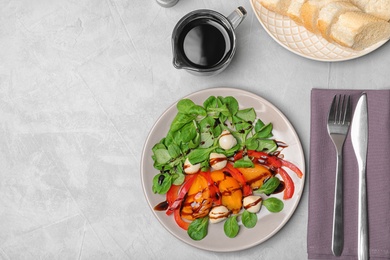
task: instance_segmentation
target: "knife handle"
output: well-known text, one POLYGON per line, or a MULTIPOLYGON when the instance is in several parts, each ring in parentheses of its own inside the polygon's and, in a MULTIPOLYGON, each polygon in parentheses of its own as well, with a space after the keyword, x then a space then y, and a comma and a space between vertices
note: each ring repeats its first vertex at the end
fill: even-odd
POLYGON ((343 249, 344 240, 343 211, 343 175, 342 168, 343 170, 342 158, 342 154, 337 154, 337 160, 336 164, 337 164, 335 184, 334 203, 333 219, 332 240, 332 251, 335 256, 340 256, 343 249))
POLYGON ((368 239, 368 217, 367 200, 366 177, 366 168, 364 164, 359 167, 359 184, 358 219, 358 260, 369 260, 368 239))

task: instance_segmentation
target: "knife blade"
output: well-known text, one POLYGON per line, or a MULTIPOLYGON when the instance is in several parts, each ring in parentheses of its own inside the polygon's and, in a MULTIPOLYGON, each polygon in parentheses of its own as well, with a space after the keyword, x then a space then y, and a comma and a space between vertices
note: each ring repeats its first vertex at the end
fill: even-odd
POLYGON ((363 260, 368 259, 368 238, 367 207, 366 171, 368 141, 368 111, 367 96, 364 92, 359 99, 354 112, 351 128, 351 137, 352 143, 358 164, 359 172, 359 182, 358 215, 358 259, 363 260))

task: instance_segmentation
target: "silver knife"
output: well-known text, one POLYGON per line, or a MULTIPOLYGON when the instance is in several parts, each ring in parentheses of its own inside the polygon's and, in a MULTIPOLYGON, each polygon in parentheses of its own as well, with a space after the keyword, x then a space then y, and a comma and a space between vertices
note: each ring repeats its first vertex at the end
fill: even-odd
POLYGON ((359 180, 358 225, 358 260, 365 260, 369 258, 368 251, 368 241, 367 202, 366 175, 367 148, 368 146, 368 120, 367 97, 366 93, 363 93, 359 99, 354 114, 351 127, 351 135, 352 143, 357 159, 359 170, 359 180))

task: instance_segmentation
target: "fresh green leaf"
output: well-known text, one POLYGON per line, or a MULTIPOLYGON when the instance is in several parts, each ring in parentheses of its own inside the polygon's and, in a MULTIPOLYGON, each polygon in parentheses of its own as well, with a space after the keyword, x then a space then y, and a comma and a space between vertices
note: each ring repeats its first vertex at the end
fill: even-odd
POLYGON ((217 106, 217 98, 214 96, 210 96, 209 98, 204 101, 203 106, 207 111, 210 108, 216 108, 217 106))
POLYGON ((187 143, 192 140, 196 137, 197 131, 196 124, 192 121, 184 125, 180 131, 181 135, 181 141, 185 143, 187 143))
POLYGON ((189 149, 191 149, 199 147, 201 140, 201 134, 197 131, 195 138, 193 138, 193 139, 189 141, 188 146, 189 149))
POLYGON ((246 108, 248 109, 243 109, 238 111, 236 114, 236 116, 247 122, 250 122, 251 124, 255 121, 256 117, 256 113, 254 109, 252 108, 246 108))
POLYGON ((179 185, 183 184, 183 183, 185 179, 185 174, 181 172, 176 172, 174 176, 172 184, 175 185, 179 185))
POLYGON ((254 164, 249 158, 245 157, 241 159, 234 162, 234 167, 237 168, 253 168, 254 166, 254 164))
POLYGON ((275 177, 271 177, 273 178, 268 179, 259 189, 254 192, 260 194, 262 193, 268 195, 272 194, 278 187, 280 183, 280 182, 279 178, 275 177))
POLYGON ((166 173, 162 174, 161 173, 154 176, 153 181, 153 185, 152 189, 154 193, 163 194, 167 193, 167 192, 170 188, 172 184, 172 176, 166 173))
POLYGON ((175 158, 179 156, 180 156, 181 152, 180 147, 176 144, 172 143, 174 144, 169 145, 168 148, 168 152, 171 158, 175 158))
POLYGON ((205 218, 200 218, 196 219, 190 224, 188 229, 187 232, 190 237, 194 240, 198 241, 201 240, 207 235, 208 231, 208 226, 209 220, 208 222, 208 217, 203 217, 205 218))
POLYGON ((164 164, 168 162, 171 158, 171 157, 167 149, 164 149, 160 148, 162 149, 157 149, 153 151, 153 153, 157 162, 157 163, 164 164))
POLYGON ((237 216, 235 215, 230 217, 225 221, 224 226, 224 232, 227 237, 232 238, 236 237, 239 231, 239 226, 237 220, 237 216))
POLYGON ((170 127, 170 131, 175 132, 179 130, 184 126, 195 119, 197 117, 192 115, 181 113, 179 112, 175 117, 172 122, 170 127))
POLYGON ((255 132, 259 132, 265 125, 260 119, 258 119, 255 124, 255 128, 254 126, 255 132))
POLYGON ((268 209, 268 211, 275 213, 282 211, 284 207, 284 203, 280 199, 272 197, 263 201, 263 205, 268 209))
POLYGON ((214 144, 214 136, 209 132, 204 132, 202 133, 201 134, 201 139, 199 147, 202 148, 208 148, 214 144))
POLYGON ((209 116, 208 116, 204 118, 199 122, 200 129, 201 127, 201 132, 208 132, 214 128, 215 123, 215 119, 213 117, 209 116))
POLYGON ((247 228, 253 228, 257 223, 257 214, 250 212, 246 210, 242 213, 242 221, 243 225, 247 228))
POLYGON ((235 115, 238 111, 239 109, 239 105, 237 101, 234 97, 230 96, 223 98, 220 99, 222 100, 224 104, 227 108, 231 116, 235 115))
POLYGON ((177 107, 179 113, 188 114, 190 114, 190 110, 195 104, 192 100, 188 99, 183 99, 178 102, 176 107, 177 107))
POLYGON ((275 151, 278 147, 275 141, 274 140, 266 139, 258 139, 258 146, 256 150, 259 151, 264 151, 271 152, 275 151))
POLYGON ((205 115, 206 117, 207 113, 205 109, 202 106, 196 105, 192 107, 191 106, 189 113, 190 111, 190 114, 204 117, 205 115))
POLYGON ((267 138, 272 137, 272 133, 273 127, 272 123, 270 123, 265 126, 263 126, 259 131, 258 130, 254 136, 256 138, 267 138))
POLYGON ((198 148, 193 150, 189 153, 188 158, 192 165, 193 164, 200 163, 203 161, 208 160, 210 153, 216 148, 212 147, 209 147, 211 148, 198 148))

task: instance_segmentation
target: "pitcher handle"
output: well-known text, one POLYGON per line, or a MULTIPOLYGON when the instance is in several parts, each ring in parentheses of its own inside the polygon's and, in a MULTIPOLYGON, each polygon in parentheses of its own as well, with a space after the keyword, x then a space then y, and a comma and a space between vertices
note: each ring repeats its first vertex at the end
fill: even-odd
POLYGON ((227 18, 231 23, 233 28, 236 29, 234 28, 238 27, 245 17, 247 13, 247 11, 243 8, 245 7, 240 6, 234 10, 227 18))

